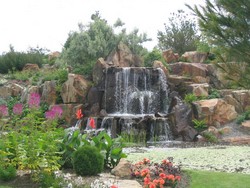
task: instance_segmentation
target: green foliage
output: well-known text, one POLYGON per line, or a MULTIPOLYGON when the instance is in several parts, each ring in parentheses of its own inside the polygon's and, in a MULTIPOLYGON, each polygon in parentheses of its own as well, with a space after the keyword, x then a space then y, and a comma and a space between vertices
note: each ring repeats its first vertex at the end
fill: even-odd
POLYGON ((157 60, 162 61, 160 62, 165 62, 165 61, 162 55, 162 52, 156 48, 155 47, 152 51, 152 52, 147 53, 144 58, 144 66, 148 67, 152 67, 154 61, 157 60))
POLYGON ((9 181, 15 178, 16 176, 16 168, 12 165, 0 164, 0 179, 4 181, 9 181))
POLYGON ((113 138, 113 139, 104 131, 101 132, 97 135, 84 134, 82 135, 79 130, 74 130, 73 132, 69 131, 69 132, 65 134, 65 136, 63 140, 63 159, 64 163, 63 166, 68 168, 72 167, 72 153, 77 150, 78 150, 78 148, 84 145, 89 145, 97 147, 99 151, 103 154, 104 158, 104 166, 107 168, 112 168, 116 166, 119 162, 121 158, 125 158, 126 154, 123 153, 122 149, 125 145, 123 143, 122 137, 113 138))
POLYGON ((0 56, 0 73, 4 73, 5 74, 9 72, 10 71, 21 71, 25 65, 26 64, 30 63, 33 64, 37 64, 40 68, 45 61, 46 55, 43 53, 45 53, 43 49, 39 49, 32 48, 27 52, 15 52, 12 46, 10 50, 10 51, 0 56))
POLYGON ((204 120, 193 119, 192 121, 194 125, 194 127, 197 131, 201 131, 207 128, 206 121, 204 120))
POLYGON ((220 98, 221 98, 221 96, 218 90, 217 89, 213 89, 213 87, 209 92, 209 94, 207 98, 209 99, 220 98))
POLYGON ((236 122, 238 124, 240 124, 246 120, 249 120, 250 118, 250 110, 248 110, 246 111, 237 117, 236 122))
POLYGON ((217 143, 218 141, 217 137, 212 133, 210 132, 205 132, 202 134, 205 139, 209 142, 213 143, 217 143))
POLYGON ((97 174, 102 172, 104 167, 104 159, 97 148, 93 146, 89 146, 87 145, 82 147, 81 147, 76 150, 73 155, 73 166, 76 173, 77 174, 82 176, 91 175, 97 175, 97 174))
POLYGON ((186 94, 184 98, 184 100, 185 102, 190 104, 191 103, 198 100, 198 98, 195 94, 191 93, 188 93, 190 94, 186 94))
POLYGON ((112 26, 108 25, 107 21, 100 16, 99 12, 97 12, 91 16, 91 21, 88 25, 79 24, 79 31, 77 31, 70 33, 67 40, 64 45, 64 49, 62 53, 61 59, 69 65, 72 65, 74 73, 83 74, 88 77, 90 77, 92 73, 93 66, 97 59, 101 57, 106 58, 117 46, 121 42, 125 43, 130 49, 133 53, 141 56, 147 54, 147 49, 143 48, 142 43, 149 40, 146 34, 139 34, 139 29, 134 29, 131 33, 127 34, 126 29, 122 29, 121 33, 115 34, 117 33, 113 30, 117 27, 122 27, 124 24, 119 20, 115 23, 114 28, 112 26))
POLYGON ((91 146, 93 144, 102 152, 105 157, 104 158, 104 166, 107 168, 114 168, 119 162, 121 158, 125 158, 128 156, 124 153, 123 153, 122 149, 125 145, 123 143, 122 137, 120 136, 117 137, 112 139, 105 131, 100 132, 97 136, 92 138, 91 146))
POLYGON ((145 130, 141 130, 141 131, 137 133, 137 131, 136 130, 131 128, 129 132, 122 132, 121 137, 122 137, 124 142, 127 143, 141 144, 145 145, 146 143, 146 132, 145 130))
POLYGON ((249 51, 250 45, 249 41, 250 37, 249 35, 250 19, 249 15, 250 7, 250 1, 244 0, 240 0, 236 1, 232 0, 221 0, 213 1, 207 0, 205 5, 200 7, 196 6, 192 7, 188 6, 194 13, 198 18, 200 29, 202 30, 202 34, 206 37, 209 42, 210 46, 213 46, 214 52, 219 60, 225 62, 228 68, 223 70, 227 73, 227 78, 235 82, 236 85, 249 89, 250 87, 250 69, 249 62, 250 56, 249 51), (235 68, 235 64, 227 63, 232 61, 237 62, 239 69, 235 68))
POLYGON ((57 188, 65 187, 67 186, 65 181, 64 179, 60 177, 56 177, 55 173, 53 172, 41 171, 38 176, 38 181, 41 188, 46 188, 50 187, 57 188))
POLYGON ((194 20, 193 20, 182 10, 178 10, 178 12, 176 13, 172 13, 172 17, 169 18, 167 23, 164 24, 165 28, 165 31, 158 31, 157 37, 158 39, 158 44, 159 48, 163 50, 168 49, 173 49, 175 53, 176 52, 182 55, 184 52, 188 51, 192 51, 196 50, 196 41, 199 40, 199 36, 197 34, 196 24, 194 20))

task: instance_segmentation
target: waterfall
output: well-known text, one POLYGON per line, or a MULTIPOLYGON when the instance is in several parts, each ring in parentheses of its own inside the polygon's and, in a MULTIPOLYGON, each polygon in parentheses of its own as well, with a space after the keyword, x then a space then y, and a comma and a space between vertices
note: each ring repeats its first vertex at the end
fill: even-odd
POLYGON ((153 115, 158 112, 166 114, 168 105, 167 103, 161 101, 167 101, 168 90, 167 89, 167 81, 166 77, 164 73, 161 69, 145 68, 116 68, 116 70, 110 70, 115 76, 106 75, 110 72, 106 70, 105 91, 105 106, 107 113, 111 116, 138 116, 153 115))

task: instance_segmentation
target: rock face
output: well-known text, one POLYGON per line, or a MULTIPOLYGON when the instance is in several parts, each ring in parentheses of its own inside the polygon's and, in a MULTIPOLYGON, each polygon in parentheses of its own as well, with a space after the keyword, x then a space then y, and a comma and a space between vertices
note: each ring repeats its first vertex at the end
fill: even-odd
POLYGON ((99 58, 95 64, 93 68, 92 74, 93 78, 93 81, 95 85, 97 85, 102 82, 103 78, 104 80, 104 75, 103 73, 108 66, 108 63, 107 65, 103 58, 99 58))
POLYGON ((56 92, 56 82, 54 81, 45 81, 44 85, 42 87, 42 94, 41 99, 42 101, 47 103, 48 105, 52 105, 56 104, 57 93, 56 92))
POLYGON ((120 42, 117 48, 108 56, 106 60, 107 64, 111 66, 122 67, 139 67, 142 65, 142 61, 139 57, 135 56, 127 46, 120 42))
POLYGON ((237 112, 235 111, 235 107, 227 103, 222 99, 210 99, 208 100, 204 100, 193 102, 195 115, 196 119, 205 119, 208 126, 215 126, 222 125, 229 122, 233 120, 237 117, 237 112))
POLYGON ((64 104, 73 103, 82 103, 86 102, 86 98, 90 85, 88 81, 84 79, 84 77, 80 75, 73 74, 69 74, 68 76, 68 80, 63 84, 62 89, 61 95, 64 104))
POLYGON ((38 71, 39 70, 39 66, 36 64, 25 64, 24 68, 23 66, 23 71, 38 71))
POLYGON ((190 52, 185 52, 181 57, 182 60, 187 61, 193 63, 203 63, 207 60, 208 54, 208 53, 193 51, 188 51, 190 52))
POLYGON ((5 84, 7 85, 0 86, 0 98, 7 99, 7 98, 13 96, 11 97, 16 97, 20 95, 21 95, 21 94, 24 89, 24 87, 18 84, 14 83, 9 83, 11 84, 5 84))
POLYGON ((173 63, 177 62, 179 58, 179 54, 178 53, 174 53, 172 49, 169 49, 164 51, 163 50, 162 55, 164 59, 167 63, 173 63))
POLYGON ((173 133, 176 138, 177 138, 180 136, 181 136, 181 140, 186 141, 193 141, 198 134, 198 133, 193 127, 189 126, 192 125, 192 111, 188 104, 183 103, 178 97, 173 97, 173 98, 170 105, 170 118, 171 124, 175 125, 174 128, 173 133))
POLYGON ((177 75, 183 76, 184 75, 192 77, 196 76, 200 76, 206 78, 207 74, 207 70, 206 65, 197 63, 193 63, 177 62, 179 63, 170 64, 170 69, 173 71, 170 73, 177 75))

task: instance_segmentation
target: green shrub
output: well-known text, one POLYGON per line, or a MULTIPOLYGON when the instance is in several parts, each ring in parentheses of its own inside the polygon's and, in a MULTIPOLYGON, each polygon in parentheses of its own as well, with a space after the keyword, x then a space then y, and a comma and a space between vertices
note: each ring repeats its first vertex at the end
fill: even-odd
POLYGON ((0 179, 4 181, 8 181, 14 179, 16 176, 16 169, 13 165, 3 166, 5 165, 0 165, 0 179))
POLYGON ((38 181, 40 185, 41 188, 46 188, 50 187, 53 188, 57 188, 66 187, 66 184, 63 178, 61 177, 56 177, 56 175, 52 172, 41 171, 39 174, 38 179, 39 177, 38 181))
POLYGON ((102 172, 104 167, 104 158, 96 147, 90 146, 82 146, 84 147, 80 147, 77 151, 74 152, 73 157, 73 167, 76 173, 77 174, 82 176, 89 175, 97 175, 97 174, 102 172))

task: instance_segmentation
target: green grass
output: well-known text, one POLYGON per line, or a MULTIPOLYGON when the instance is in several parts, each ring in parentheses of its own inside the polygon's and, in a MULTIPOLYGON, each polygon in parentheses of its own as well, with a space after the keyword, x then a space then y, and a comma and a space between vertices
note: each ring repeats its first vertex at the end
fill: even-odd
POLYGON ((190 176, 191 180, 190 184, 190 188, 249 188, 250 186, 250 175, 237 173, 214 172, 209 171, 185 170, 185 174, 186 173, 190 176))

